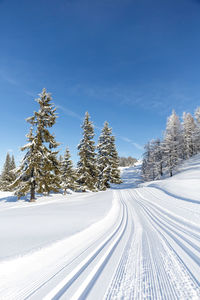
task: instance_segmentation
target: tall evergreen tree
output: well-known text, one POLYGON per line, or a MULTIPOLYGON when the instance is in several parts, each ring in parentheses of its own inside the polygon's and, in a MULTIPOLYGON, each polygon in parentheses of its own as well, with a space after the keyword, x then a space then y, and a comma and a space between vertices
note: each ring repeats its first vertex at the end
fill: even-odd
POLYGON ((0 180, 0 188, 3 190, 7 191, 11 191, 12 189, 10 185, 12 184, 16 177, 15 178, 15 174, 14 170, 16 166, 15 167, 15 163, 14 156, 11 157, 9 153, 7 153, 5 162, 3 168, 3 169, 0 180))
POLYGON ((48 194, 51 191, 58 192, 60 188, 60 176, 59 163, 57 159, 58 151, 53 151, 59 144, 55 141, 55 137, 49 132, 48 128, 51 128, 55 124, 57 116, 56 113, 56 109, 51 102, 52 98, 48 92, 44 88, 40 96, 40 98, 36 99, 40 107, 38 112, 34 112, 33 116, 28 118, 27 120, 32 126, 28 135, 27 134, 28 144, 21 148, 22 151, 26 150, 27 151, 17 172, 18 176, 13 185, 16 189, 16 193, 19 197, 25 195, 30 191, 30 201, 34 201, 35 197, 35 192, 48 194))
POLYGON ((196 127, 195 134, 195 146, 196 152, 200 152, 200 107, 197 107, 197 108, 195 111, 196 127))
POLYGON ((183 142, 181 124, 179 118, 176 114, 174 110, 173 109, 171 116, 168 118, 167 123, 164 140, 163 143, 164 149, 164 153, 165 169, 172 177, 173 173, 173 172, 176 168, 179 162, 183 157, 183 142))
POLYGON ((183 113, 183 136, 184 154, 184 159, 190 158, 192 156, 196 153, 195 141, 195 137, 196 125, 194 120, 191 114, 189 113, 183 113))
POLYGON ((86 112, 84 121, 82 126, 83 132, 83 138, 78 146, 79 154, 80 159, 78 163, 77 176, 77 181, 82 191, 90 190, 92 191, 96 191, 97 177, 96 158, 94 140, 93 142, 94 134, 94 127, 91 121, 90 122, 90 117, 88 112, 86 112))
POLYGON ((14 157, 14 155, 11 157, 9 153, 7 153, 5 162, 3 168, 3 169, 0 180, 0 188, 3 190, 7 191, 11 191, 12 189, 10 185, 13 183, 16 178, 15 173, 14 171, 16 167, 14 157))
POLYGON ((116 183, 118 184, 122 182, 120 178, 120 173, 118 168, 119 166, 119 160, 115 145, 115 139, 113 135, 112 137, 112 130, 109 126, 108 122, 105 122, 101 134, 99 138, 97 149, 98 149, 98 153, 97 160, 99 177, 98 180, 98 189, 103 190, 105 190, 110 187, 110 183, 116 183))
POLYGON ((109 129, 108 122, 105 122, 100 136, 99 139, 97 147, 98 151, 97 161, 99 177, 98 180, 98 189, 101 190, 105 190, 110 187, 110 182, 109 184, 110 178, 111 166, 110 162, 111 144, 111 137, 112 131, 110 127, 109 129))
POLYGON ((75 170, 73 169, 73 165, 71 160, 70 157, 70 153, 68 148, 67 147, 64 155, 63 158, 61 165, 61 186, 64 192, 65 195, 67 190, 67 189, 76 190, 78 189, 78 185, 76 181, 77 179, 75 170))
POLYGON ((161 178, 159 177, 163 176, 163 166, 164 164, 163 145, 159 138, 158 138, 152 143, 154 143, 153 148, 154 155, 155 169, 156 178, 161 178))
POLYGON ((115 137, 113 136, 111 136, 111 154, 110 152, 111 160, 111 166, 110 179, 110 183, 119 184, 123 183, 122 182, 120 175, 119 164, 119 158, 118 153, 116 149, 115 141, 115 137))
POLYGON ((156 176, 155 171, 155 161, 154 152, 152 148, 152 142, 148 142, 145 146, 145 152, 143 157, 142 170, 142 175, 145 181, 149 181, 154 180, 156 176))
POLYGON ((1 179, 2 183, 5 187, 6 189, 6 186, 10 180, 10 174, 9 174, 10 172, 11 158, 9 153, 7 153, 5 162, 3 168, 2 174, 1 175, 1 179))
POLYGON ((162 144, 159 138, 155 140, 153 140, 145 146, 146 151, 145 154, 145 162, 142 169, 144 178, 148 181, 151 180, 159 179, 163 174, 163 153, 162 144))

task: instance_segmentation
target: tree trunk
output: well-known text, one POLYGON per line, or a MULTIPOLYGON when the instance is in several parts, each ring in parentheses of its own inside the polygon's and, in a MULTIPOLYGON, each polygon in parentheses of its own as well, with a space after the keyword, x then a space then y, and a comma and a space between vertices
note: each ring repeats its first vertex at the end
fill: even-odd
POLYGON ((31 186, 31 192, 30 190, 31 197, 30 198, 30 202, 34 202, 35 200, 35 187, 34 182, 31 186))
POLYGON ((30 191, 31 197, 30 198, 30 202, 34 202, 35 200, 35 180, 32 178, 34 178, 34 169, 32 169, 31 175, 31 179, 33 179, 33 180, 31 183, 31 187, 30 191))
POLYGON ((162 163, 160 165, 160 175, 163 176, 162 163))

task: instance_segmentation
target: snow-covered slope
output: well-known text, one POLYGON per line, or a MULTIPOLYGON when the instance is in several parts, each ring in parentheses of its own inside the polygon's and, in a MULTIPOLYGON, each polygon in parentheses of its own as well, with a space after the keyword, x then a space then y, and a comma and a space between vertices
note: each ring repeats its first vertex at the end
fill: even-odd
POLYGON ((155 187, 177 198, 185 199, 187 201, 192 201, 195 203, 195 201, 200 204, 200 156, 199 154, 184 162, 179 168, 177 172, 173 177, 163 180, 147 183, 144 185, 151 187, 155 187))
POLYGON ((10 194, 1 194, 2 198, 0 202, 0 236, 2 248, 0 250, 1 257, 0 266, 0 299, 96 299, 165 299, 169 300, 192 299, 200 299, 200 186, 199 182, 200 174, 200 156, 198 155, 183 164, 175 176, 161 181, 142 183, 140 176, 140 166, 133 168, 123 168, 122 173, 124 181, 120 187, 115 186, 109 191, 97 193, 75 194, 70 196, 54 195, 48 198, 45 197, 32 204, 23 201, 16 203, 10 194))
POLYGON ((31 251, 32 252, 81 231, 100 220, 105 216, 110 209, 112 204, 112 197, 111 192, 106 194, 103 198, 100 193, 78 194, 68 195, 64 196, 60 194, 38 198, 37 202, 33 203, 22 201, 17 202, 15 197, 13 197, 7 193, 1 192, 0 196, 3 196, 0 202, 0 236, 1 240, 0 255, 0 260, 11 258, 14 256, 22 255, 31 251), (6 202, 6 199, 13 199, 13 202, 6 202))

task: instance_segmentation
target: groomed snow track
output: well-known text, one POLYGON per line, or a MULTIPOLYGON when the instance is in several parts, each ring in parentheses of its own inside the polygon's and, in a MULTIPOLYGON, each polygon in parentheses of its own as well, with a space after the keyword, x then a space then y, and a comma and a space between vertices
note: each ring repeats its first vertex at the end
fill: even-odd
MULTIPOLYGON (((42 299, 46 300, 55 299, 91 299, 130 299, 141 300, 146 299, 175 300, 200 299, 200 226, 194 224, 177 215, 175 211, 171 212, 155 202, 156 197, 160 197, 163 193, 153 188, 146 187, 135 189, 113 190, 114 197, 120 208, 112 225, 104 229, 103 234, 97 234, 93 242, 82 250, 69 262, 55 266, 53 273, 38 274, 38 281, 16 294, 10 294, 10 298, 1 299, 42 299)), ((191 203, 183 208, 187 212, 195 210, 196 204, 191 203)), ((180 199, 180 209, 182 209, 182 203, 180 199)))

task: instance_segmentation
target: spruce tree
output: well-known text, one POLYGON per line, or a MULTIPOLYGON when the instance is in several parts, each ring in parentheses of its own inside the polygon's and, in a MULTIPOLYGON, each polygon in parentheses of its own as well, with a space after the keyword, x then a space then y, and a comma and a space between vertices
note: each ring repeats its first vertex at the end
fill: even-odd
POLYGON ((98 180, 98 189, 101 190, 105 190, 110 187, 110 182, 109 184, 110 178, 111 166, 110 161, 111 145, 110 140, 111 142, 111 135, 112 131, 110 127, 109 129, 108 122, 105 122, 100 136, 99 139, 97 147, 98 151, 97 161, 99 177, 98 180))
POLYGON ((119 164, 119 157, 116 148, 115 141, 115 137, 113 136, 111 136, 111 154, 110 152, 111 159, 111 166, 110 179, 110 183, 119 184, 123 183, 122 182, 120 175, 119 164))
POLYGON ((7 153, 5 162, 3 168, 3 170, 1 176, 2 185, 6 188, 7 183, 8 185, 9 177, 10 168, 11 160, 10 155, 11 154, 7 153))
POLYGON ((195 146, 196 152, 200 152, 200 107, 196 107, 198 108, 195 110, 196 128, 195 133, 194 132, 195 138, 195 146))
POLYGON ((152 141, 153 155, 154 166, 154 170, 155 178, 158 179, 163 175, 163 167, 164 163, 163 158, 163 147, 162 143, 159 138, 157 139, 152 141))
POLYGON ((13 185, 16 189, 16 193, 19 197, 25 195, 30 191, 30 201, 34 201, 35 197, 35 192, 49 194, 50 191, 58 192, 60 188, 60 176, 59 163, 57 159, 58 151, 53 151, 59 144, 55 141, 55 137, 49 132, 48 128, 51 128, 55 124, 57 116, 56 113, 56 109, 53 104, 51 104, 51 95, 45 91, 47 90, 43 88, 40 98, 36 99, 40 107, 37 113, 35 111, 33 116, 28 118, 27 120, 32 126, 28 135, 27 134, 28 144, 21 148, 22 151, 27 151, 17 172, 18 177, 17 178, 13 185))
POLYGON ((179 162, 183 157, 183 141, 181 125, 179 118, 176 114, 174 110, 173 109, 171 116, 168 118, 167 123, 164 140, 163 143, 165 167, 165 169, 172 177, 173 173, 173 172, 176 168, 179 162))
POLYGON ((194 120, 191 114, 189 113, 183 113, 183 135, 184 153, 184 159, 190 158, 192 156, 196 153, 195 140, 196 125, 194 120))
POLYGON ((142 175, 145 181, 150 181, 155 179, 155 163, 154 159, 152 146, 152 142, 148 142, 144 147, 145 148, 145 152, 143 156, 142 171, 142 175))
POLYGON ((83 138, 78 146, 79 154, 80 159, 77 166, 77 181, 82 191, 90 190, 91 191, 96 191, 97 177, 96 158, 94 140, 93 142, 94 134, 94 127, 91 121, 90 122, 90 117, 88 112, 86 112, 84 121, 82 126, 83 132, 83 138))
POLYGON ((11 157, 9 153, 7 153, 5 162, 3 168, 2 175, 1 173, 0 183, 1 189, 6 191, 10 191, 12 190, 11 185, 14 181, 16 178, 14 170, 16 167, 14 157, 14 155, 11 157))
POLYGON ((70 153, 68 148, 67 147, 61 163, 61 186, 64 192, 65 195, 67 190, 67 189, 76 190, 78 189, 78 185, 76 181, 76 173, 74 169, 73 170, 73 165, 71 160, 70 157, 70 153))
POLYGON ((119 160, 115 145, 115 139, 113 135, 112 137, 112 130, 109 126, 108 122, 105 122, 100 136, 99 139, 97 147, 98 151, 97 161, 99 177, 98 175, 98 189, 101 190, 105 190, 110 187, 110 183, 117 183, 117 184, 121 183, 120 174, 118 167, 119 167, 119 160))

